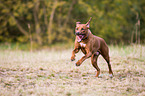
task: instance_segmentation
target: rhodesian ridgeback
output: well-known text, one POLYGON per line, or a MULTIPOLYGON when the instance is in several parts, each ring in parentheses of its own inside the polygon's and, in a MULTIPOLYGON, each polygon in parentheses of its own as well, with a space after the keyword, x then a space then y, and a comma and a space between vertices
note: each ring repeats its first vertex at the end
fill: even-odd
POLYGON ((111 68, 109 54, 109 49, 105 41, 101 38, 92 34, 89 28, 90 26, 89 27, 91 19, 90 17, 90 20, 85 24, 81 24, 81 22, 76 22, 75 35, 76 35, 75 44, 74 50, 72 52, 71 60, 74 61, 75 59, 75 54, 79 52, 80 48, 81 50, 84 54, 84 55, 81 59, 76 62, 76 66, 80 66, 84 60, 85 60, 90 57, 91 57, 91 62, 94 67, 97 71, 96 77, 100 77, 100 69, 97 64, 97 60, 99 55, 101 54, 106 61, 108 65, 109 71, 109 76, 112 77, 113 77, 113 73, 111 68))

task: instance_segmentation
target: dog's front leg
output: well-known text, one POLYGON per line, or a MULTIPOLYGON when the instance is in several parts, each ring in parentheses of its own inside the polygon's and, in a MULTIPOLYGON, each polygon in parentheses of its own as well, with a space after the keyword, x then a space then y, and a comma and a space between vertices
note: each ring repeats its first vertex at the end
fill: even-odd
POLYGON ((74 61, 75 59, 75 53, 78 53, 80 49, 81 48, 75 48, 72 52, 71 61, 74 61))
POLYGON ((83 61, 90 57, 91 57, 92 53, 90 51, 89 53, 82 57, 76 64, 76 66, 80 66, 83 61))

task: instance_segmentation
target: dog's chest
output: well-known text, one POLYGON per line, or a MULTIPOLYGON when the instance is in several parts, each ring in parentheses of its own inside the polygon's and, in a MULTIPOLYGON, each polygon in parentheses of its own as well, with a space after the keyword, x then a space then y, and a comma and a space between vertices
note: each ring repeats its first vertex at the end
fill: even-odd
POLYGON ((82 47, 85 47, 87 45, 84 43, 80 43, 81 48, 82 47))

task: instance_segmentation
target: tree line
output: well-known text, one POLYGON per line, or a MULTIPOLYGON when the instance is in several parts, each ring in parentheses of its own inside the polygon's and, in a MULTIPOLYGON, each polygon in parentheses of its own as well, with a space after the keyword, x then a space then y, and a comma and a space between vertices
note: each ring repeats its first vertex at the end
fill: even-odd
POLYGON ((39 45, 45 45, 66 42, 70 42, 74 41, 75 37, 74 32, 75 26, 75 22, 79 21, 82 23, 86 23, 92 16, 92 20, 90 24, 90 28, 93 34, 101 37, 105 39, 107 43, 127 43, 125 44, 134 43, 145 43, 145 37, 145 1, 143 0, 0 0, 0 43, 7 42, 11 42, 26 43, 30 41, 30 40, 39 45))

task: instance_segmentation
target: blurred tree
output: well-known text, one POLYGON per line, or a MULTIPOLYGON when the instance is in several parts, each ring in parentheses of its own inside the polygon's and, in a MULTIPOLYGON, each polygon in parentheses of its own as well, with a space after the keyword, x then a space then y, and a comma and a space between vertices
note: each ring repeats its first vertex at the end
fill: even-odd
POLYGON ((23 42, 27 43, 29 40, 30 33, 27 25, 31 25, 31 33, 33 42, 39 45, 50 44, 48 45, 53 44, 59 42, 70 42, 75 39, 74 38, 74 34, 75 22, 79 21, 83 23, 85 23, 90 19, 88 18, 93 17, 91 22, 91 26, 90 26, 93 34, 104 38, 107 42, 108 43, 117 43, 124 42, 126 43, 145 42, 145 13, 145 1, 141 0, 128 0, 124 1, 120 0, 101 0, 103 1, 97 0, 42 0, 1 0, 0 3, 0 42, 23 42))

